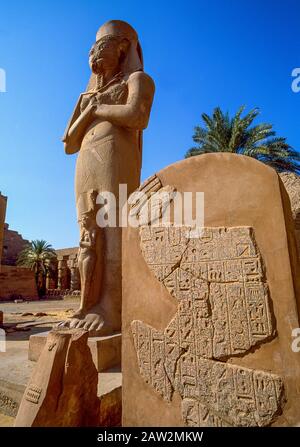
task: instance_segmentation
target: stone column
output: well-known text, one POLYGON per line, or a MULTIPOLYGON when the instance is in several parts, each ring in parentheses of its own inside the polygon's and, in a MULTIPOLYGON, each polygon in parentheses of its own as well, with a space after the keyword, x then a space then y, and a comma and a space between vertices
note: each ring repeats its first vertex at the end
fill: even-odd
POLYGON ((57 288, 61 290, 66 288, 65 279, 66 281, 66 271, 67 265, 66 260, 62 259, 58 259, 58 283, 57 288))
POLYGON ((51 280, 50 276, 50 272, 48 270, 46 277, 46 290, 50 289, 50 278, 51 280))
POLYGON ((80 288, 80 281, 79 272, 76 261, 75 260, 71 260, 70 267, 71 274, 70 287, 71 290, 79 290, 80 288))
POLYGON ((58 268, 57 266, 58 271, 58 275, 57 288, 59 289, 63 288, 61 287, 62 283, 61 285, 62 279, 62 262, 63 262, 62 260, 58 260, 58 268))

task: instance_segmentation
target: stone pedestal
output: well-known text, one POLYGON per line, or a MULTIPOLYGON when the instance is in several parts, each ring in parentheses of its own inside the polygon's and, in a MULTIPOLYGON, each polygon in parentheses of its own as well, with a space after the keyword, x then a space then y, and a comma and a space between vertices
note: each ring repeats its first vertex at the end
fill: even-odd
MULTIPOLYGON (((115 334, 110 336, 96 337, 90 337, 88 340, 88 345, 92 354, 92 358, 98 372, 102 372, 114 367, 121 365, 121 334, 115 334)), ((29 344, 28 359, 36 362, 39 358, 47 339, 48 332, 38 333, 30 337, 29 344)))
POLYGON ((70 269, 71 274, 70 281, 70 287, 72 291, 75 290, 79 290, 80 288, 80 279, 78 267, 74 266, 74 261, 70 261, 72 262, 72 265, 70 269))
POLYGON ((108 427, 121 426, 122 404, 122 374, 119 366, 105 371, 98 374, 98 395, 100 402, 99 423, 97 424, 101 427, 108 427))

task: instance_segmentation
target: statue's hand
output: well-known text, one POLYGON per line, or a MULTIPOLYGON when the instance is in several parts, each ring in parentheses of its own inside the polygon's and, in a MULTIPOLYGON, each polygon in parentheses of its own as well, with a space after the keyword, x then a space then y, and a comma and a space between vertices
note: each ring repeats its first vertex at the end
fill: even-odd
POLYGON ((88 105, 84 110, 80 116, 82 118, 84 118, 95 110, 97 106, 96 103, 91 101, 88 105))
POLYGON ((64 138, 65 149, 67 153, 73 153, 79 150, 81 141, 83 137, 85 131, 87 127, 90 123, 94 116, 94 112, 97 108, 96 104, 90 103, 82 112, 70 128, 64 138), (76 151, 65 148, 72 148, 72 146, 78 147, 76 151))
POLYGON ((92 96, 89 101, 89 105, 97 105, 98 101, 97 96, 92 96))
POLYGON ((97 117, 98 118, 103 118, 107 117, 107 111, 111 109, 111 106, 107 105, 95 104, 94 105, 91 112, 93 116, 97 117))

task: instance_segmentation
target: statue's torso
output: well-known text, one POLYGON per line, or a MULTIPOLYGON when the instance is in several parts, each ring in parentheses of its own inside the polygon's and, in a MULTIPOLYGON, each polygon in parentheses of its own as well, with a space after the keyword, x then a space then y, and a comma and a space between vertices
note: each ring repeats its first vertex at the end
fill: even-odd
POLYGON ((121 79, 117 82, 112 84, 105 89, 101 90, 97 92, 88 92, 83 95, 82 100, 80 106, 82 113, 89 103, 91 97, 93 96, 97 98, 98 104, 116 105, 117 104, 121 105, 126 103, 128 95, 128 88, 127 83, 125 79, 121 79))
MULTIPOLYGON (((121 77, 121 79, 100 91, 96 92, 88 92, 83 94, 80 106, 81 113, 83 112, 90 102, 91 98, 95 98, 98 105, 122 105, 126 104, 128 96, 128 89, 127 80, 121 77)), ((127 134, 131 132, 113 124, 113 123, 96 118, 92 123, 91 123, 86 132, 82 141, 81 149, 86 148, 92 144, 97 144, 97 141, 101 140, 110 136, 112 137, 116 137, 120 135, 124 135, 124 131, 127 134)))
MULTIPOLYGON (((87 210, 89 206, 85 198, 85 194, 91 190, 113 192, 117 198, 119 191, 119 184, 127 184, 129 194, 138 187, 140 176, 141 161, 140 140, 140 130, 123 127, 108 121, 95 118, 86 131, 82 141, 80 150, 77 158, 75 179, 76 201, 82 195, 80 205, 77 202, 77 207, 82 212, 87 210)), ((102 90, 87 93, 82 95, 80 102, 81 113, 87 107, 93 97, 97 100, 97 104, 101 107, 102 104, 114 106, 115 105, 126 105, 128 98, 128 78, 122 78, 102 90)))

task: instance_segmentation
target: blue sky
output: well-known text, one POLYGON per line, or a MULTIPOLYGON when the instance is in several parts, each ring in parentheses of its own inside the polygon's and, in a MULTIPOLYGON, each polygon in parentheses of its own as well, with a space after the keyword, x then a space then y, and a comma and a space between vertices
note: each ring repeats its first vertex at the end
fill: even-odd
POLYGON ((149 127, 144 133, 143 162, 142 175, 143 179, 166 166, 183 158, 185 151, 193 145, 192 138, 194 126, 199 123, 202 111, 209 113, 218 105, 232 113, 243 103, 248 109, 258 106, 261 110, 260 121, 271 122, 279 135, 287 137, 290 144, 296 149, 300 149, 300 94, 291 92, 292 69, 300 66, 300 0, 216 0, 180 1, 116 0, 28 1, 15 0, 11 2, 2 2, 0 9, 0 68, 5 69, 7 78, 7 93, 0 93, 0 191, 8 197, 7 221, 12 229, 19 231, 28 239, 45 239, 58 248, 77 245, 78 235, 75 212, 73 185, 76 156, 66 156, 60 139, 79 93, 84 91, 89 76, 88 53, 98 27, 109 19, 127 20, 138 32, 144 53, 145 69, 155 80, 156 92, 149 127))

